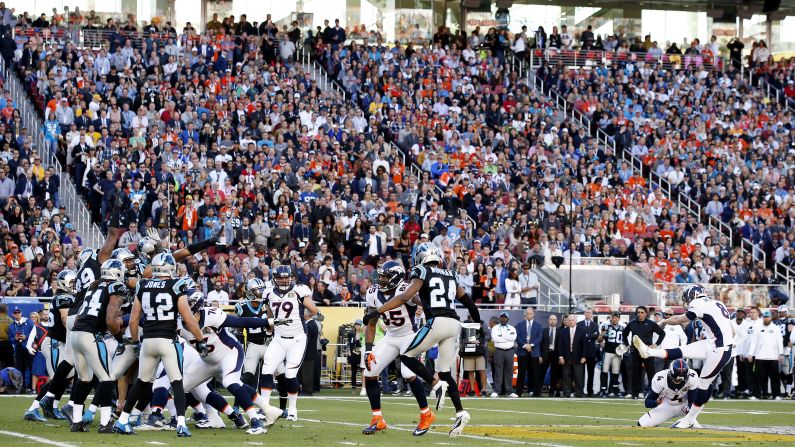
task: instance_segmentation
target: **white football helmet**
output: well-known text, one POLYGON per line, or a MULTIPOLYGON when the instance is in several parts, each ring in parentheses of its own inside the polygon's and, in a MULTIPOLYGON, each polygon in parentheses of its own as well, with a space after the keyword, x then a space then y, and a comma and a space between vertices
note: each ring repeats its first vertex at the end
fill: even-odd
POLYGON ((432 243, 428 242, 424 242, 419 245, 415 254, 415 265, 423 265, 431 262, 435 262, 439 263, 442 262, 442 255, 440 251, 437 246, 432 243))
POLYGON ((55 285, 58 292, 72 295, 76 292, 77 271, 69 269, 63 269, 57 276, 55 285))
POLYGON ((153 276, 158 277, 174 278, 176 276, 177 268, 177 264, 173 256, 168 253, 159 253, 153 258, 151 264, 153 276))
POLYGON ((116 281, 122 281, 124 277, 124 273, 125 269, 124 265, 121 260, 116 259, 112 258, 107 260, 102 264, 101 269, 101 279, 105 280, 116 281))
POLYGON ((89 259, 96 259, 97 255, 96 250, 88 248, 83 250, 80 254, 78 258, 77 269, 79 271, 89 259))

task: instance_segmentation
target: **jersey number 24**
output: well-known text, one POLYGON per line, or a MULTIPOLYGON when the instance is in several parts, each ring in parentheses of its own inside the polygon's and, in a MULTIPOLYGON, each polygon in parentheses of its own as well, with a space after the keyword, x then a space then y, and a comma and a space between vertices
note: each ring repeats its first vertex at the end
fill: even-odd
POLYGON ((456 296, 456 282, 452 279, 449 280, 446 287, 445 286, 444 280, 438 277, 434 277, 429 280, 430 290, 430 299, 432 308, 447 308, 454 309, 455 307, 454 301, 456 296))

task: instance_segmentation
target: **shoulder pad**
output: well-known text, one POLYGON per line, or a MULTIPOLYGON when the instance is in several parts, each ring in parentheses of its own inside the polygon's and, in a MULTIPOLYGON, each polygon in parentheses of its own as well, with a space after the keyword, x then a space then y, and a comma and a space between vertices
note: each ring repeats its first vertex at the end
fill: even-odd
POLYGON ((238 316, 242 316, 243 314, 243 310, 242 303, 237 303, 235 306, 235 311, 238 316))
POLYGON ((128 291, 127 287, 121 282, 116 281, 109 284, 107 290, 110 295, 114 295, 127 296, 128 291))
POLYGON ((312 292, 310 288, 308 286, 301 284, 294 286, 293 290, 299 297, 303 298, 308 296, 312 296, 312 292))
POLYGON ((181 278, 175 282, 172 288, 177 297, 188 294, 187 292, 189 285, 187 278, 181 278))
POLYGON ((413 267, 410 272, 410 279, 412 279, 416 278, 424 280, 427 271, 425 267, 421 266, 417 266, 413 267))

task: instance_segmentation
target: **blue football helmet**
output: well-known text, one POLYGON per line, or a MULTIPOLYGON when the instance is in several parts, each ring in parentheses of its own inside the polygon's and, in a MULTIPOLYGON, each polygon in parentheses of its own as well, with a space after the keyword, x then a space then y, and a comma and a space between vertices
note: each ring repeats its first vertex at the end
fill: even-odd
POLYGON ((405 276, 405 270, 401 262, 397 261, 391 260, 384 263, 377 269, 378 281, 378 289, 383 293, 387 293, 396 289, 405 276))
POLYGON ((682 297, 681 297, 683 305, 686 307, 690 304, 689 303, 696 299, 707 295, 704 287, 698 284, 693 284, 687 286, 682 293, 682 297))
POLYGON ((289 265, 279 265, 274 269, 273 274, 273 282, 277 289, 278 289, 282 292, 289 292, 293 287, 295 283, 293 272, 289 265))
POLYGON ((673 388, 680 388, 686 382, 689 372, 689 368, 686 361, 680 358, 680 359, 673 360, 669 366, 668 377, 669 385, 673 388))

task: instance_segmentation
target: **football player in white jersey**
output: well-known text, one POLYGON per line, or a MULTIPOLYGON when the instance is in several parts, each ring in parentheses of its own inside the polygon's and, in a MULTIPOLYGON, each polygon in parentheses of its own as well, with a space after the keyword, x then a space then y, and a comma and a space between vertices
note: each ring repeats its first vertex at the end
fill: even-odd
POLYGON ((672 360, 681 358, 692 359, 703 359, 704 361, 700 374, 698 388, 691 403, 691 409, 687 415, 674 424, 672 428, 690 428, 696 424, 696 418, 710 398, 710 386, 724 367, 731 359, 735 336, 729 313, 724 304, 711 298, 701 285, 695 284, 687 287, 682 294, 682 301, 687 310, 685 314, 679 315, 662 320, 658 323, 661 327, 678 324, 683 325, 696 320, 701 320, 704 324, 706 338, 679 348, 665 349, 651 348, 636 336, 633 337, 633 343, 642 358, 654 357, 672 360))
POLYGON ((313 316, 317 314, 317 309, 312 299, 312 292, 306 285, 296 285, 292 269, 289 265, 279 265, 274 269, 273 276, 274 287, 266 292, 265 298, 270 304, 274 318, 281 320, 290 320, 289 324, 275 325, 273 339, 266 349, 262 370, 263 380, 263 396, 267 402, 270 396, 269 392, 273 387, 274 383, 273 376, 280 364, 285 363, 285 377, 287 382, 288 400, 288 411, 287 420, 297 421, 297 398, 299 385, 297 378, 297 374, 305 353, 307 342, 307 337, 304 319, 304 308, 313 316))
MULTIPOLYGON (((695 393, 698 386, 699 378, 695 371, 689 369, 686 361, 682 359, 677 359, 670 363, 668 370, 659 371, 652 379, 649 391, 645 400, 645 406, 649 409, 637 422, 638 426, 645 427, 655 427, 674 417, 680 417, 688 413, 690 397, 695 393)), ((701 428, 696 421, 694 428, 701 428)))
MULTIPOLYGON (((369 426, 363 430, 363 434, 370 435, 387 428, 381 409, 380 397, 381 393, 379 377, 381 372, 405 351, 414 339, 416 328, 414 317, 417 306, 409 302, 380 316, 387 329, 384 337, 373 347, 377 319, 371 319, 365 329, 365 367, 364 376, 366 392, 371 405, 372 419, 369 426)), ((379 283, 366 291, 367 312, 372 311, 389 300, 397 293, 403 292, 409 285, 403 281, 406 271, 399 261, 386 261, 377 271, 379 283)), ((424 385, 408 367, 401 363, 401 375, 409 382, 409 386, 420 407, 420 422, 413 434, 421 437, 427 432, 435 418, 428 405, 424 385)))
MULTIPOLYGON (((250 418, 251 427, 247 432, 251 434, 267 433, 266 425, 271 425, 282 415, 281 410, 272 406, 251 387, 244 387, 241 381, 241 377, 244 355, 242 346, 226 329, 227 327, 242 328, 261 328, 283 324, 290 324, 289 320, 269 320, 265 318, 247 317, 239 317, 227 314, 220 309, 204 306, 204 298, 201 292, 194 292, 188 300, 197 320, 207 346, 207 353, 191 365, 187 365, 184 383, 185 391, 191 391, 215 377, 235 398, 237 405, 243 409, 250 418), (265 426, 259 418, 255 404, 262 409, 266 417, 265 426)), ((180 324, 180 335, 191 344, 198 343, 194 335, 180 324)), ((198 399, 205 400, 207 395, 197 395, 198 399)))

